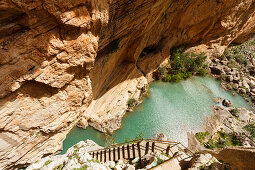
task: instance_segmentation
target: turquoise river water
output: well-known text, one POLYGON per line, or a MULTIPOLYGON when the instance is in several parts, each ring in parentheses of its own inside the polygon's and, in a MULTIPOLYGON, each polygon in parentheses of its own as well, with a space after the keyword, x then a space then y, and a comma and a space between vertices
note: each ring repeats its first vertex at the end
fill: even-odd
POLYGON ((187 145, 187 132, 191 131, 196 132, 203 129, 206 121, 206 117, 212 114, 212 105, 220 105, 215 102, 215 99, 219 97, 231 100, 235 107, 243 107, 251 109, 251 107, 240 95, 233 96, 231 92, 227 92, 220 87, 220 82, 208 77, 193 77, 193 78, 177 83, 166 83, 158 81, 154 82, 150 85, 150 97, 145 99, 143 103, 137 107, 134 111, 125 115, 122 122, 122 127, 118 130, 110 138, 89 126, 86 130, 79 128, 75 128, 68 134, 66 139, 64 140, 62 153, 66 153, 67 149, 82 140, 91 139, 100 145, 104 146, 113 138, 117 143, 124 142, 126 138, 134 139, 141 131, 145 138, 153 138, 158 133, 164 133, 173 141, 177 141, 187 145))

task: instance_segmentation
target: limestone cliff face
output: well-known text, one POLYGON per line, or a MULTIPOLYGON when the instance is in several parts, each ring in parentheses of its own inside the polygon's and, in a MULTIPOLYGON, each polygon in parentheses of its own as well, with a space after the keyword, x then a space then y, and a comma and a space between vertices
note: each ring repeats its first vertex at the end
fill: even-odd
POLYGON ((127 108, 127 102, 129 98, 139 98, 141 92, 148 83, 152 71, 156 69, 169 55, 169 51, 171 47, 183 44, 193 46, 195 50, 206 52, 211 57, 218 57, 232 41, 240 42, 246 40, 254 33, 255 17, 255 0, 199 0, 195 1, 179 0, 77 0, 1 0, 0 5, 0 133, 0 169, 22 165, 36 161, 42 156, 54 153, 59 150, 66 135, 74 125, 85 127, 89 124, 104 132, 111 132, 120 127, 121 120, 127 108))

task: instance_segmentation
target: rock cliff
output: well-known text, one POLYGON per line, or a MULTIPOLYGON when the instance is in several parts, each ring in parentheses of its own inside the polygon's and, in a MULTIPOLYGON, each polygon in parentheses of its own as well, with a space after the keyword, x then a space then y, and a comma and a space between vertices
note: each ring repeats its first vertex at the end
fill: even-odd
POLYGON ((127 108, 127 101, 131 98, 138 99, 150 79, 151 74, 169 55, 169 51, 171 47, 185 44, 212 57, 218 57, 232 41, 241 42, 247 40, 254 34, 255 16, 255 0, 199 0, 195 1, 181 0, 76 0, 1 0, 0 5, 0 105, 0 169, 21 166, 31 163, 44 156, 55 153, 61 149, 62 143, 67 133, 77 124, 85 128, 88 124, 104 132, 111 132, 120 127, 121 120, 127 108))

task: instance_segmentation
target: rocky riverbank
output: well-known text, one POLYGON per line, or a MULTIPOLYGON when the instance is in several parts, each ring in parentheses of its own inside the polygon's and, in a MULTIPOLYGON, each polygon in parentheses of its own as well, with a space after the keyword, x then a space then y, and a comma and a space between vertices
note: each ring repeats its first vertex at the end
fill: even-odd
POLYGON ((224 89, 229 90, 234 90, 245 98, 249 102, 254 106, 255 100, 255 41, 251 41, 238 45, 233 45, 227 48, 222 56, 218 59, 213 59, 210 68, 212 75, 216 78, 222 81, 221 85, 224 89), (250 99, 248 99, 251 98, 251 102, 250 99))
POLYGON ((218 148, 223 148, 229 146, 238 146, 255 147, 254 132, 255 115, 253 111, 250 111, 244 108, 235 108, 231 107, 225 108, 226 107, 214 106, 214 114, 207 119, 207 123, 206 125, 205 132, 196 133, 195 138, 189 138, 189 145, 194 151, 198 150, 203 149, 203 147, 211 149, 218 148), (196 142, 193 141, 196 137, 196 142))
POLYGON ((238 108, 230 107, 232 102, 224 100, 222 102, 227 107, 214 106, 214 113, 212 116, 208 117, 206 127, 204 132, 199 132, 194 135, 193 133, 188 133, 189 143, 189 148, 195 152, 202 153, 209 153, 216 157, 219 160, 223 161, 226 165, 230 165, 231 168, 248 169, 254 167, 255 151, 255 115, 254 111, 251 111, 244 108, 238 108), (230 105, 226 105, 227 102, 230 105), (234 152, 236 154, 230 154, 234 152), (252 154, 249 156, 244 156, 247 155, 252 154))

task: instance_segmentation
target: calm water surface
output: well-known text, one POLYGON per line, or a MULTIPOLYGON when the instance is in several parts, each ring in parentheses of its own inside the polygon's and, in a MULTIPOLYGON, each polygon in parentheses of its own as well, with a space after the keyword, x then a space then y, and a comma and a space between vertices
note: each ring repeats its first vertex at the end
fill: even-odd
MULTIPOLYGON (((186 145, 187 145, 187 132, 191 131, 195 132, 201 130, 205 124, 207 116, 212 114, 212 105, 220 105, 215 102, 215 99, 219 97, 231 100, 235 107, 245 107, 251 109, 251 107, 240 95, 233 96, 231 92, 227 92, 220 87, 220 82, 208 77, 192 77, 194 78, 177 83, 173 83, 155 82, 150 85, 150 98, 146 98, 144 102, 133 111, 135 112, 127 113, 122 122, 122 128, 116 131, 112 136, 117 143, 124 142, 126 138, 134 138, 141 132, 143 133, 145 138, 152 138, 158 133, 164 133, 173 141, 179 141, 186 145)), ((62 153, 66 153, 67 149, 82 140, 90 139, 103 146, 109 143, 109 137, 107 137, 102 133, 90 127, 85 130, 80 128, 74 128, 64 141, 62 153)))

